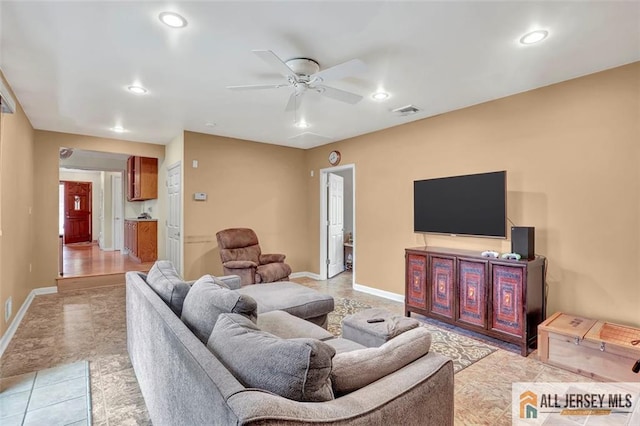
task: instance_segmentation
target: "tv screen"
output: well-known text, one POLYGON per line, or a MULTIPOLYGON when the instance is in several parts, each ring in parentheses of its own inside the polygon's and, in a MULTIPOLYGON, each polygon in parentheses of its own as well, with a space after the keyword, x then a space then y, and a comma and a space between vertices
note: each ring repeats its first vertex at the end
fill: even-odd
POLYGON ((494 172, 414 181, 414 232, 506 238, 506 171, 494 172))

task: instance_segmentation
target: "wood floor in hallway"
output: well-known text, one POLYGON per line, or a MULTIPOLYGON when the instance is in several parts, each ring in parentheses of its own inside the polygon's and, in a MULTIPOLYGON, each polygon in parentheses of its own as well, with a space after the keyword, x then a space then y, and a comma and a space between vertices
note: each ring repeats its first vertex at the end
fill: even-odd
POLYGON ((97 243, 88 243, 68 244, 63 246, 63 278, 78 277, 123 273, 131 270, 142 271, 148 271, 154 262, 139 263, 131 260, 129 256, 124 254, 120 251, 105 251, 100 249, 97 243))

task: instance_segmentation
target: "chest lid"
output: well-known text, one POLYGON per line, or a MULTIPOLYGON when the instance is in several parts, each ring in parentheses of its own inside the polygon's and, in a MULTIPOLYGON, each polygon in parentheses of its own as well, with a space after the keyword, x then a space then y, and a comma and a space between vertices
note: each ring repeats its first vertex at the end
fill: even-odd
POLYGON ((539 327, 542 330, 582 339, 597 321, 595 320, 562 313, 556 313, 543 322, 539 327))
POLYGON ((597 342, 604 342, 608 345, 613 345, 638 352, 640 355, 640 329, 630 327, 602 321, 598 321, 589 331, 585 336, 585 340, 597 342))

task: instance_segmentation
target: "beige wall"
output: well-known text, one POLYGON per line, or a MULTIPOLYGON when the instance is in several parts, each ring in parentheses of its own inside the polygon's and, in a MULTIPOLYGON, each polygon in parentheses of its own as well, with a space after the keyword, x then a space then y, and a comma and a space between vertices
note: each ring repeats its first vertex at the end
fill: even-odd
MULTIPOLYGON (((15 97, 17 104, 17 111, 13 114, 0 114, 0 228, 2 232, 0 238, 0 335, 4 334, 19 309, 32 289, 39 286, 34 284, 28 265, 36 259, 33 253, 34 237, 33 225, 35 221, 33 183, 34 164, 33 160, 34 140, 34 131, 29 121, 15 97), (12 300, 12 314, 8 322, 4 320, 5 302, 10 296, 12 300)), ((0 71, 0 80, 4 78, 0 71)), ((57 233, 57 222, 54 227, 57 233)))
POLYGON ((188 132, 184 134, 184 277, 192 280, 206 273, 220 274, 222 270, 215 234, 222 229, 232 227, 252 227, 258 235, 263 252, 287 254, 287 261, 294 271, 305 271, 308 267, 308 233, 309 223, 306 216, 306 192, 305 151, 298 149, 188 132), (207 192, 207 201, 193 201, 194 192, 207 192), (192 160, 199 160, 198 168, 192 168, 192 160))
MULTIPOLYGON (((640 62, 611 70, 314 149, 307 151, 307 172, 314 169, 316 176, 308 181, 307 211, 310 231, 307 257, 312 271, 319 272, 319 205, 318 170, 329 166, 326 155, 334 148, 342 152, 342 164, 356 163, 356 282, 360 284, 404 295, 404 247, 423 245, 423 236, 413 233, 412 182, 417 179, 502 170, 508 171, 508 216, 516 225, 536 227, 536 252, 549 258, 549 314, 560 311, 640 326, 640 198, 640 62)), ((427 236, 428 245, 509 252, 511 241, 464 237, 427 236)))
MULTIPOLYGON (((33 231, 35 235, 33 286, 38 287, 52 286, 56 284, 55 280, 58 269, 58 216, 57 212, 58 198, 57 184, 58 180, 59 154, 59 147, 69 147, 97 151, 154 157, 159 158, 159 164, 164 160, 164 145, 133 142, 64 133, 36 130, 34 154, 35 158, 35 171, 33 177, 35 191, 34 224, 33 231)), ((161 236, 159 228, 159 255, 164 253, 164 240, 161 236)), ((163 211, 156 216, 163 221, 163 211)))

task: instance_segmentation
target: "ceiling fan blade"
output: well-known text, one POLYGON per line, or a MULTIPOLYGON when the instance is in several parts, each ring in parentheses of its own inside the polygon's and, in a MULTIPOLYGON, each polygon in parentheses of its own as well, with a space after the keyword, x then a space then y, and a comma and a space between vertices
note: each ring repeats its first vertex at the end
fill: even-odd
POLYGON ((235 90, 251 90, 268 89, 286 87, 290 86, 287 84, 271 84, 269 85, 245 85, 233 86, 229 86, 225 87, 228 89, 235 90))
POLYGON ((359 95, 349 92, 331 87, 319 85, 314 88, 319 89, 319 93, 323 95, 333 99, 351 104, 355 104, 359 102, 363 97, 359 95))
POLYGON ((292 79, 297 81, 297 77, 294 71, 286 65, 286 63, 279 58, 275 53, 270 50, 251 50, 264 61, 271 66, 281 74, 286 77, 290 80, 292 79))
POLYGON ((302 93, 293 92, 289 98, 288 102, 285 108, 285 111, 288 112, 297 110, 299 108, 302 101, 302 93))
POLYGON ((364 62, 359 59, 353 59, 348 61, 326 69, 311 75, 311 80, 321 81, 338 80, 350 76, 361 74, 367 71, 368 67, 364 62))

